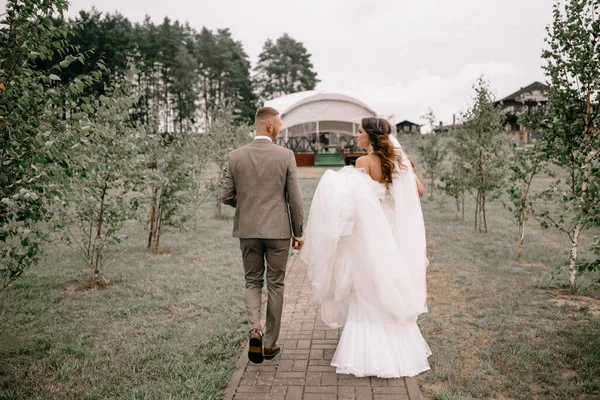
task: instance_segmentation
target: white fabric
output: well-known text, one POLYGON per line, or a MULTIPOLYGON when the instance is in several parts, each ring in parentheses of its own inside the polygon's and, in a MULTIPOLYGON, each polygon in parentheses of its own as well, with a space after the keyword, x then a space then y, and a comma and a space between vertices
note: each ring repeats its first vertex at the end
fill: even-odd
POLYGON ((346 167, 338 172, 326 171, 315 192, 305 233, 305 244, 299 256, 308 264, 308 276, 312 283, 313 296, 320 304, 323 321, 332 328, 345 327, 332 363, 339 373, 351 373, 358 376, 376 376, 388 378, 415 375, 429 368, 427 358, 431 352, 416 323, 419 314, 427 312, 425 275, 427 264, 424 224, 413 169, 400 148, 403 161, 390 188, 374 181, 362 170, 346 167))
POLYGON ((272 142, 274 141, 270 138, 270 137, 262 135, 258 135, 254 137, 254 140, 268 140, 272 142))

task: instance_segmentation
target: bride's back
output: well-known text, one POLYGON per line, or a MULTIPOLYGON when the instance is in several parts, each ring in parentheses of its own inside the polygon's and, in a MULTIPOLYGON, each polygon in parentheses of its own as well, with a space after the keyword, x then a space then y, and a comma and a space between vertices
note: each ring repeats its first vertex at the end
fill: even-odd
POLYGON ((358 158, 356 162, 356 168, 363 168, 371 178, 377 182, 382 183, 386 183, 383 177, 383 171, 380 158, 373 154, 369 154, 369 155, 358 158))

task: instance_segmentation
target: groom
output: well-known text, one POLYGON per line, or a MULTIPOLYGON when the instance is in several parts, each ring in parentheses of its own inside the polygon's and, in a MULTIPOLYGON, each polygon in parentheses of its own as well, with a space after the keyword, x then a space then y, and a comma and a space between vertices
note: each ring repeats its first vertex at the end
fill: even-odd
POLYGON ((223 181, 222 202, 236 208, 234 220, 233 237, 239 237, 245 276, 245 301, 251 327, 248 358, 255 363, 260 363, 265 359, 272 359, 282 349, 276 344, 280 330, 284 292, 284 280, 291 238, 293 249, 300 250, 303 245, 302 235, 303 225, 303 203, 297 175, 297 169, 294 155, 292 151, 274 144, 281 129, 282 122, 278 111, 270 107, 263 107, 257 111, 255 119, 256 135, 253 142, 230 153, 227 173, 223 181), (266 326, 263 334, 261 323, 261 293, 266 268, 268 298, 266 316, 266 326))

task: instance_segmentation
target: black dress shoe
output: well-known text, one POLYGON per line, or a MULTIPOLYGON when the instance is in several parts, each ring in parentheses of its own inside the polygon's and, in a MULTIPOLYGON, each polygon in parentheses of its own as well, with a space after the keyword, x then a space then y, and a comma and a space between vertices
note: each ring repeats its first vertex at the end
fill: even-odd
POLYGON ((263 346, 263 334, 261 330, 257 328, 255 328, 250 331, 248 357, 250 361, 256 364, 262 363, 264 359, 263 346))
POLYGON ((270 360, 274 358, 281 350, 281 347, 277 345, 276 344, 273 348, 269 349, 265 348, 263 351, 264 357, 264 359, 270 360))

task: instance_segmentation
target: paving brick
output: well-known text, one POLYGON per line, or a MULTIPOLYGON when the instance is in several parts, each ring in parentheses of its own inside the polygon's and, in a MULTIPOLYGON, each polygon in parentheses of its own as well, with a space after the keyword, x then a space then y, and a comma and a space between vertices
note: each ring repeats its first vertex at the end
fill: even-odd
POLYGON ((323 360, 324 358, 324 350, 316 349, 314 350, 310 350, 310 352, 309 359, 314 360, 323 360))
POLYGON ((308 386, 308 384, 305 388, 305 394, 308 393, 337 393, 337 386, 308 386))
POLYGON ((372 377, 371 378, 371 385, 374 387, 385 387, 389 386, 389 380, 387 379, 372 377))
POLYGON ((307 372, 306 377, 306 386, 321 386, 322 374, 321 372, 307 372))
POLYGON ((288 386, 272 386, 271 389, 268 394, 268 400, 284 400, 286 395, 287 390, 288 386))
POLYGON ((337 394, 329 393, 325 394, 309 393, 305 393, 303 399, 304 400, 336 400, 338 399, 337 394))
POLYGON ((279 364, 277 368, 278 373, 279 371, 283 372, 288 371, 292 371, 295 361, 292 359, 287 360, 283 359, 279 361, 279 364))
POLYGON ((275 378, 273 381, 273 385, 276 386, 304 386, 306 382, 304 378, 300 379, 294 379, 290 378, 282 379, 275 378))
POLYGON ((284 341, 283 345, 285 349, 297 349, 298 340, 294 339, 288 339, 284 341))
POLYGON ((280 379, 287 379, 291 378, 295 379, 300 378, 305 378, 305 373, 303 372, 278 372, 275 374, 275 378, 280 379))
POLYGON ((334 374, 336 370, 335 367, 330 366, 328 362, 326 365, 309 365, 308 367, 308 371, 313 372, 334 372, 334 374))
POLYGON ((392 394, 374 394, 373 400, 410 400, 410 399, 406 393, 405 391, 404 393, 392 394))
POLYGON ((307 371, 308 367, 308 360, 293 360, 293 364, 292 371, 300 372, 307 371))
POLYGON ((387 379, 389 387, 390 386, 400 386, 404 387, 405 385, 404 379, 402 378, 397 378, 395 379, 387 379))
POLYGON ((331 330, 326 332, 326 339, 339 339, 339 331, 335 330, 331 330))
POLYGON ((276 373, 272 372, 260 372, 256 382, 256 385, 266 385, 271 386, 276 373))
POLYGON ((354 387, 338 387, 338 399, 341 400, 355 400, 356 398, 356 391, 354 387))
POLYGON ((373 393, 376 394, 391 394, 406 393, 405 389, 401 387, 373 387, 373 393))
POLYGON ((322 374, 322 378, 321 385, 328 386, 337 385, 338 383, 337 374, 334 372, 323 372, 322 374))
POLYGON ((270 387, 266 386, 239 386, 237 389, 237 393, 268 393, 270 389, 270 387))
POLYGON ((372 400, 373 396, 371 387, 364 387, 360 386, 362 387, 357 387, 355 388, 356 392, 356 400, 372 400))
POLYGON ((312 334, 312 338, 315 339, 325 339, 326 335, 326 331, 313 331, 312 334))
POLYGON ((234 397, 235 400, 264 400, 267 396, 267 394, 263 393, 237 393, 234 397))
POLYGON ((291 386, 287 388, 285 400, 302 400, 303 392, 303 386, 291 386))
POLYGON ((274 372, 277 370, 277 366, 273 365, 257 365, 251 364, 246 367, 246 372, 274 372))
POLYGON ((367 378, 358 378, 351 375, 342 375, 338 376, 338 385, 342 386, 346 385, 351 386, 366 386, 370 387, 371 385, 370 380, 367 376, 367 378))

